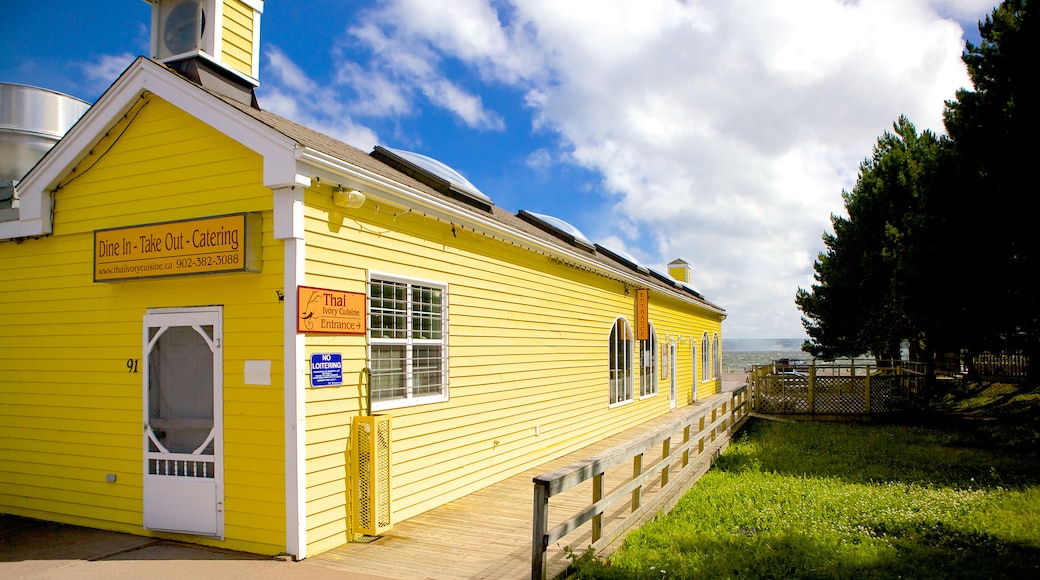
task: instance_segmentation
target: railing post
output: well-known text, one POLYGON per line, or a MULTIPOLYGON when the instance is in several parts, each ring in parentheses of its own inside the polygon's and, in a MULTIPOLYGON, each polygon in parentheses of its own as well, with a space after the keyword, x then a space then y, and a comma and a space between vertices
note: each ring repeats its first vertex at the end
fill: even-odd
MULTIPOLYGON (((689 462, 689 451, 688 446, 685 452, 684 450, 682 461, 682 467, 684 468, 688 466, 689 462)), ((690 427, 688 424, 684 429, 683 441, 684 445, 688 443, 690 439, 690 427)))
MULTIPOLYGON (((642 472, 642 464, 643 454, 641 453, 633 456, 633 478, 638 477, 642 472)), ((640 506, 641 494, 641 486, 637 486, 631 493, 632 497, 632 505, 631 509, 634 513, 640 506)))
POLYGON ((699 420, 699 426, 698 433, 700 436, 698 442, 698 456, 703 453, 704 449, 704 440, 703 433, 705 425, 705 417, 701 416, 699 420))
POLYGON ((661 486, 662 488, 668 483, 669 475, 670 461, 669 457, 670 453, 670 446, 671 438, 669 437, 664 440, 662 444, 662 460, 666 462, 661 473, 661 486))
POLYGON ((814 396, 816 372, 815 363, 814 361, 809 370, 808 385, 808 410, 810 414, 815 414, 814 396))
MULTIPOLYGON (((599 502, 603 497, 603 482, 604 474, 600 473, 592 477, 593 494, 592 499, 593 503, 599 502)), ((602 512, 592 517, 592 542, 595 543, 602 537, 602 512)))
POLYGON ((868 414, 872 413, 871 412, 871 395, 870 374, 869 369, 866 373, 865 382, 865 393, 864 391, 866 412, 868 414))
POLYGON ((532 565, 531 576, 532 580, 545 580, 546 572, 546 558, 548 523, 548 507, 549 493, 547 483, 535 481, 534 490, 532 540, 532 565))

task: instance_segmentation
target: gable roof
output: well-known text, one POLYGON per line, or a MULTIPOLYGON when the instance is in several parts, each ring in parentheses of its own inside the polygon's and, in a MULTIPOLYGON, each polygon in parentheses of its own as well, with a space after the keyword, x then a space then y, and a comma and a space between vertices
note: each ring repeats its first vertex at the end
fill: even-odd
POLYGON ((260 110, 200 87, 151 59, 140 57, 132 64, 30 172, 17 187, 20 202, 18 220, 0 222, 0 240, 51 234, 53 201, 62 181, 120 119, 146 94, 154 94, 259 154, 263 160, 263 185, 273 190, 310 186, 315 180, 357 188, 379 202, 417 211, 434 218, 547 255, 557 261, 635 286, 649 288, 723 316, 726 311, 708 301, 687 285, 646 272, 612 253, 599 251, 595 246, 575 245, 549 228, 543 228, 496 206, 477 207, 449 195, 352 146, 267 111, 260 110))

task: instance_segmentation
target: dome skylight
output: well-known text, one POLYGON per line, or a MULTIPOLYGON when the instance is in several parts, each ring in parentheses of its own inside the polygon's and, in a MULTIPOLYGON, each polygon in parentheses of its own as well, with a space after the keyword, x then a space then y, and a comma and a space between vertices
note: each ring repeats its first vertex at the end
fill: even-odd
POLYGON ((460 172, 440 161, 419 153, 380 146, 376 146, 373 155, 446 194, 457 194, 476 202, 488 209, 494 205, 493 201, 463 176, 460 172))
POLYGON ((564 220, 550 216, 522 210, 517 214, 522 218, 549 231, 576 245, 582 246, 591 251, 595 248, 594 244, 578 229, 564 220))
POLYGON ((648 273, 649 269, 638 262, 635 257, 626 252, 606 247, 599 244, 594 245, 598 251, 612 258, 625 264, 631 268, 643 273, 648 273))

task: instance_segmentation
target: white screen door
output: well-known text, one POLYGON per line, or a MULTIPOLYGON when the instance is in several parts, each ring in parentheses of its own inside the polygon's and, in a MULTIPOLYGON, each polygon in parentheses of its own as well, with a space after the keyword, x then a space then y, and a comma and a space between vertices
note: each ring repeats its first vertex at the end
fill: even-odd
POLYGON ((144 528, 149 529, 223 537, 222 424, 222 307, 148 310, 144 319, 143 355, 144 387, 144 528))

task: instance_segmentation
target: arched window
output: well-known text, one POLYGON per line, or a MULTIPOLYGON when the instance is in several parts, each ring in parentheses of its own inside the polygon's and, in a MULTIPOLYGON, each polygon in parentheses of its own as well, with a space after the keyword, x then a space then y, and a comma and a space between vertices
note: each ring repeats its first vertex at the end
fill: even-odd
POLYGON ((640 341, 640 396, 644 397, 657 394, 658 390, 658 367, 657 363, 658 353, 658 346, 655 328, 652 323, 649 323, 649 339, 640 341))
POLYGON ((609 363, 610 401, 611 405, 627 402, 633 400, 634 370, 634 337, 626 318, 620 317, 615 322, 610 332, 609 345, 609 363))
POLYGON ((713 378, 717 379, 721 377, 721 354, 720 343, 718 334, 714 334, 712 347, 713 353, 713 378))
POLYGON ((708 338, 708 333, 704 332, 702 336, 701 345, 701 381, 707 381, 710 377, 710 352, 708 338))

